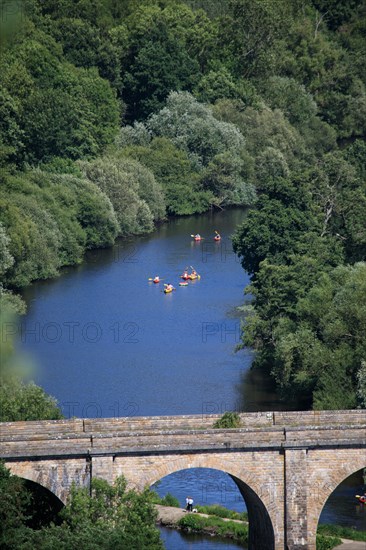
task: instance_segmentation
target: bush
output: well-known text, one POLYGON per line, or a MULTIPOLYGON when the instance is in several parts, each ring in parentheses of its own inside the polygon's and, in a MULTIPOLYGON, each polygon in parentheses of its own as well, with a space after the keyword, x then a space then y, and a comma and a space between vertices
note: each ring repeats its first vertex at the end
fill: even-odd
POLYGON ((167 506, 180 508, 180 504, 178 499, 169 493, 168 493, 160 500, 160 504, 164 506, 167 506))
POLYGON ((207 533, 211 535, 216 535, 237 540, 241 542, 246 543, 248 539, 248 526, 243 524, 237 523, 230 521, 225 521, 220 518, 212 517, 207 518, 193 514, 186 514, 178 523, 179 527, 189 532, 192 531, 196 533, 207 533))
POLYGON ((240 427, 240 417, 238 413, 234 412, 225 412, 223 416, 218 420, 214 423, 213 427, 216 428, 236 428, 240 427))
POLYGON ((318 535, 316 538, 316 549, 319 550, 331 550, 342 543, 341 539, 336 537, 327 537, 322 535, 318 535))

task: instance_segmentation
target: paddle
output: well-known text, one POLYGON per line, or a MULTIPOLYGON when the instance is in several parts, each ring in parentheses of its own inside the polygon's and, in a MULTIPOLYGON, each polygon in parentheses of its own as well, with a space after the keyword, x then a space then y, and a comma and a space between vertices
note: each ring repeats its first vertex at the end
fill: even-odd
POLYGON ((196 272, 198 279, 202 278, 201 277, 199 273, 198 275, 198 273, 193 266, 190 266, 192 270, 196 272))
MULTIPOLYGON (((148 281, 152 281, 156 278, 148 278, 148 281)), ((159 277, 159 281, 165 280, 160 278, 159 277)))
MULTIPOLYGON (((195 238, 197 236, 195 235, 191 235, 192 238, 195 238)), ((205 238, 204 237, 200 237, 201 240, 205 238)))

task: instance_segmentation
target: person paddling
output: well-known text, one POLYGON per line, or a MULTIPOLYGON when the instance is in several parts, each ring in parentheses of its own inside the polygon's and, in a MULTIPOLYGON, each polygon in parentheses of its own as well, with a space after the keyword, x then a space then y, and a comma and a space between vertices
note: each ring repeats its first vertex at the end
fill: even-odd
POLYGON ((155 276, 155 278, 153 280, 154 283, 159 283, 160 281, 160 277, 159 276, 155 276))

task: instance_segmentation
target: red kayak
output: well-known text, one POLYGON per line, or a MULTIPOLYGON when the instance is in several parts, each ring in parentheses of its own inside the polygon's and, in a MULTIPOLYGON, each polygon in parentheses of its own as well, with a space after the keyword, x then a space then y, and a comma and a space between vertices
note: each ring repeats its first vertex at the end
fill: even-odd
POLYGON ((221 237, 216 235, 214 238, 215 241, 220 241, 221 239, 221 237))

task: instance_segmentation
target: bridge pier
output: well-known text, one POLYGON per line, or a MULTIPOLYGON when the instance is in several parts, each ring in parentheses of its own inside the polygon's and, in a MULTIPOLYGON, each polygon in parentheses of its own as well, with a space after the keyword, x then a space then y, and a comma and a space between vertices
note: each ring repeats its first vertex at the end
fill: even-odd
POLYGON ((299 448, 285 448, 284 465, 284 477, 285 481, 284 485, 285 493, 285 528, 286 550, 316 550, 316 540, 310 540, 308 530, 308 522, 307 513, 308 505, 307 501, 308 485, 307 456, 307 450, 299 448))

